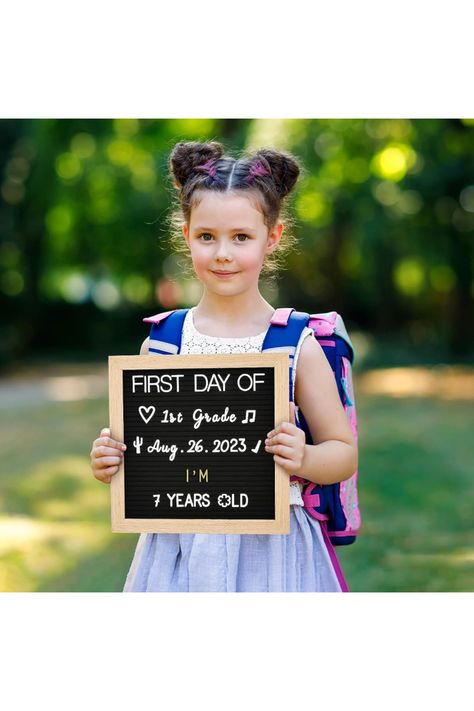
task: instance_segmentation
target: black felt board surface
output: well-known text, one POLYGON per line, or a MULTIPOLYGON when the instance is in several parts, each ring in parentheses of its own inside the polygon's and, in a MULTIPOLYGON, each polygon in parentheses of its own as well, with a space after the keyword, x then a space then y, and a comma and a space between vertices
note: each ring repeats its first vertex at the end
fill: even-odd
POLYGON ((136 519, 273 519, 275 515, 275 485, 273 456, 265 451, 264 440, 275 423, 274 400, 274 368, 256 366, 244 368, 195 368, 123 371, 123 406, 124 438, 127 448, 124 456, 125 472, 125 517, 136 519), (203 413, 226 420, 217 422, 198 421, 203 413))

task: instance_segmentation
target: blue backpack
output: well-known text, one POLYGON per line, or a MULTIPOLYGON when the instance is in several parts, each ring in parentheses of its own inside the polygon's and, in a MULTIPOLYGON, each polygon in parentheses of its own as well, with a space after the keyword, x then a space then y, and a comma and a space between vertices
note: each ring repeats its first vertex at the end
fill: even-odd
MULTIPOLYGON (((334 373, 340 398, 349 420, 356 442, 358 438, 357 422, 352 377, 352 366, 355 356, 355 352, 340 315, 335 311, 318 314, 309 314, 289 308, 278 308, 274 314, 262 345, 262 351, 289 352, 289 401, 294 401, 294 384, 293 361, 300 336, 306 326, 312 329, 328 360, 334 373)), ((355 542, 360 526, 360 514, 357 490, 357 469, 350 478, 341 482, 325 485, 319 485, 297 476, 292 475, 290 479, 302 482, 302 496, 305 508, 310 515, 320 521, 327 547, 331 553, 332 545, 346 545, 355 542)), ((157 314, 142 320, 151 324, 149 347, 149 354, 172 355, 180 353, 183 322, 189 309, 178 309, 157 314)), ((302 411, 295 406, 295 419, 297 426, 304 430, 307 443, 312 444, 312 437, 302 411)), ((333 563, 338 570, 338 564, 333 555, 333 563)))

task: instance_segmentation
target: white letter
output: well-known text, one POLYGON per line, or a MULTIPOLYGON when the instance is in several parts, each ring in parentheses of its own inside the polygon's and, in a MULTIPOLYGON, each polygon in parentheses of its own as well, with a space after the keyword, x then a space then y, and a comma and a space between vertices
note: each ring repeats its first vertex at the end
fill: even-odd
POLYGON ((254 390, 256 390, 256 386, 259 384, 263 384, 265 379, 259 380, 258 381, 258 377, 259 375, 264 377, 265 375, 265 373, 254 373, 254 390))
POLYGON ((222 387, 222 391, 225 392, 226 390, 226 384, 230 376, 230 373, 228 373, 227 376, 224 377, 219 374, 217 374, 217 377, 220 379, 222 387))
POLYGON ((194 388, 195 392, 199 392, 206 391, 207 387, 207 378, 205 374, 195 374, 194 379, 194 388), (199 378, 204 378, 205 382, 205 385, 203 389, 198 389, 197 384, 197 379, 199 378))
POLYGON ((244 391, 245 392, 251 389, 252 387, 252 379, 251 375, 247 373, 243 373, 238 377, 237 384, 240 390, 244 391), (241 379, 244 378, 248 378, 250 382, 249 387, 246 388, 241 385, 241 379))
POLYGON ((163 374, 161 375, 160 384, 160 392, 167 393, 169 393, 172 389, 172 384, 170 378, 171 378, 170 374, 163 374))
POLYGON ((180 391, 180 379, 184 377, 184 374, 173 374, 172 378, 173 377, 175 378, 176 386, 176 392, 179 393, 180 391))
POLYGON ((135 393, 136 391, 136 386, 142 386, 143 388, 144 380, 144 376, 142 375, 133 375, 132 378, 132 392, 135 393))
POLYGON ((174 461, 176 454, 178 450, 178 446, 176 444, 172 444, 174 445, 171 445, 171 454, 169 458, 170 461, 174 461))
POLYGON ((160 380, 159 376, 153 375, 148 375, 148 388, 147 392, 151 392, 152 387, 156 388, 156 392, 160 392, 159 386, 159 382, 160 380))

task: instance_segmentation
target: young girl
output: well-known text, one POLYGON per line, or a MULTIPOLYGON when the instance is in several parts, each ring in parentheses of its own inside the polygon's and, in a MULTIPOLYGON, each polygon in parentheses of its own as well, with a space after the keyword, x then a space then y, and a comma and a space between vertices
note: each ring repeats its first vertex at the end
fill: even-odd
MULTIPOLYGON (((259 292, 259 276, 275 268, 277 258, 291 241, 283 232, 284 199, 294 187, 301 170, 293 155, 269 149, 263 149, 239 159, 223 155, 223 147, 217 142, 198 143, 186 142, 175 145, 170 158, 170 169, 174 185, 179 192, 180 211, 172 217, 179 218, 181 242, 191 258, 194 271, 204 289, 199 303, 188 311, 183 328, 181 353, 216 353, 259 352, 275 309, 259 292)), ((322 534, 320 523, 304 511, 300 482, 292 480, 290 488, 290 533, 285 535, 144 533, 140 535, 123 592, 148 591, 270 592, 341 591, 341 586, 322 534)), ((307 446, 303 431, 295 425, 294 404, 290 403, 290 421, 280 422, 267 436, 266 451, 289 473, 323 485, 348 479, 357 468, 357 445, 339 397, 333 372, 311 329, 304 328, 294 356, 295 404, 301 407, 315 444, 307 446)), ((112 439, 105 427, 93 444, 91 457, 93 476, 107 484, 119 468, 125 445, 112 439)), ((147 338, 142 345, 140 354, 148 354, 147 338)))

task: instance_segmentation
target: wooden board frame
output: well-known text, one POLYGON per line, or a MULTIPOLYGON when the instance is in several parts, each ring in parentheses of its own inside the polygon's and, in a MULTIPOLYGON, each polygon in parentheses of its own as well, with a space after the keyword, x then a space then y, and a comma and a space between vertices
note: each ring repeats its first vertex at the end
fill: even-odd
MULTIPOLYGON (((255 353, 234 354, 162 355, 109 356, 109 419, 112 438, 124 442, 123 395, 123 370, 146 370, 198 368, 221 368, 272 367, 274 371, 274 399, 275 427, 283 420, 289 421, 289 365, 287 353, 255 353)), ((289 474, 275 462, 275 519, 269 519, 174 519, 125 518, 124 464, 123 459, 119 470, 111 479, 111 519, 113 532, 162 532, 166 533, 289 534, 289 474)))

